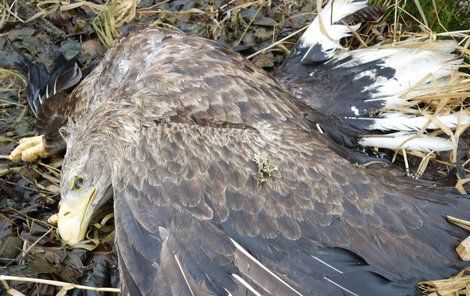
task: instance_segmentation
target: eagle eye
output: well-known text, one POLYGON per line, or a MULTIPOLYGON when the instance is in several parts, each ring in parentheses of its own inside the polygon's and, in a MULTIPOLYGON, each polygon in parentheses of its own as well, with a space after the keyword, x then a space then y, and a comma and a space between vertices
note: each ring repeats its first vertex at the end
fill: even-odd
POLYGON ((75 178, 73 184, 73 189, 77 190, 81 189, 84 183, 84 178, 82 176, 78 176, 76 177, 75 178))

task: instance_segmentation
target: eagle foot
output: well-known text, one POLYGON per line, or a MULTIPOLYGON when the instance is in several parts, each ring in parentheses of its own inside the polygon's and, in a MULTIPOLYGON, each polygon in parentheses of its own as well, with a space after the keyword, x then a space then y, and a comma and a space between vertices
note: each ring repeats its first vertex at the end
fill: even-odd
POLYGON ((20 139, 19 144, 14 150, 10 153, 9 158, 12 162, 17 162, 22 161, 33 162, 40 158, 45 158, 51 155, 47 152, 42 140, 43 136, 38 136, 20 139))

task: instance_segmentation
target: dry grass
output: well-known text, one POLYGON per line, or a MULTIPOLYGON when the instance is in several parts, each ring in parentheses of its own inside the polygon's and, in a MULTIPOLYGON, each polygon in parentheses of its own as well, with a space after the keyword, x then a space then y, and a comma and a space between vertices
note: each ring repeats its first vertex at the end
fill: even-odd
POLYGON ((63 11, 67 11, 76 9, 81 7, 90 9, 97 13, 108 10, 110 8, 106 5, 97 4, 90 1, 79 1, 72 3, 67 1, 55 0, 50 0, 34 1, 34 0, 30 2, 36 3, 37 13, 32 16, 25 21, 30 22, 38 18, 47 16, 52 14, 58 10, 63 11))
POLYGON ((38 12, 27 20, 26 22, 32 21, 40 17, 43 17, 54 13, 58 10, 63 12, 73 10, 79 8, 86 8, 94 11, 97 15, 93 23, 94 30, 105 47, 109 48, 114 40, 119 37, 119 29, 123 24, 131 22, 136 15, 136 8, 140 0, 110 0, 103 4, 99 4, 89 1, 78 1, 71 3, 67 1, 55 0, 40 0, 36 5, 38 12))
POLYGON ((7 281, 16 281, 33 283, 40 284, 51 285, 61 287, 60 291, 55 296, 62 296, 66 295, 68 291, 75 289, 85 290, 98 292, 121 293, 120 289, 116 288, 112 288, 94 287, 79 285, 71 283, 58 281, 39 279, 40 278, 22 277, 12 276, 0 275, 0 281, 6 290, 9 295, 18 296, 26 296, 20 292, 15 289, 9 287, 7 281))
POLYGON ((426 281, 420 282, 418 289, 422 295, 443 296, 450 296, 467 295, 470 291, 470 267, 463 270, 458 274, 448 279, 426 281))
POLYGON ((0 93, 3 92, 13 92, 18 94, 18 95, 23 91, 25 87, 27 82, 25 78, 18 72, 13 70, 0 68, 0 93))
POLYGON ((0 0, 0 28, 2 28, 6 22, 14 22, 18 21, 20 22, 24 22, 18 15, 17 11, 18 5, 18 0, 14 0, 10 5, 7 0, 0 0))
MULTIPOLYGON (((455 149, 449 154, 432 152, 427 154, 417 151, 408 151, 404 153, 403 149, 397 149, 394 155, 400 154, 404 158, 410 155, 420 158, 421 162, 416 171, 409 175, 420 179, 430 162, 435 162, 445 167, 449 170, 457 165, 457 151, 459 140, 466 132, 470 125, 459 123, 456 128, 451 129, 442 124, 436 117, 441 115, 456 114, 470 114, 470 77, 468 73, 470 57, 470 30, 447 31, 444 27, 442 33, 435 33, 429 27, 424 13, 413 15, 404 9, 406 1, 376 1, 389 8, 389 18, 379 24, 372 24, 362 28, 356 36, 348 41, 347 45, 353 47, 379 46, 375 42, 380 41, 380 47, 394 47, 399 46, 418 47, 430 50, 439 45, 434 41, 451 39, 458 42, 457 51, 463 62, 459 70, 454 72, 449 80, 443 84, 434 79, 430 86, 423 82, 410 87, 410 89, 403 97, 413 104, 398 110, 410 116, 424 116, 428 118, 428 123, 418 132, 418 136, 425 132, 425 127, 432 123, 440 128, 428 134, 448 139, 453 142, 455 149), (413 31, 407 31, 411 19, 417 30, 413 31)), ((460 179, 455 186, 462 193, 466 193, 463 185, 470 179, 460 179)), ((470 173, 468 157, 463 159, 461 166, 465 173, 470 173)), ((414 0, 417 10, 423 12, 419 1, 414 0)), ((409 162, 405 159, 405 163, 409 162)))
POLYGON ((136 8, 140 0, 111 0, 108 5, 106 10, 101 11, 93 23, 93 26, 100 40, 105 47, 109 48, 114 40, 114 39, 119 37, 119 27, 126 23, 130 23, 136 15, 136 8))

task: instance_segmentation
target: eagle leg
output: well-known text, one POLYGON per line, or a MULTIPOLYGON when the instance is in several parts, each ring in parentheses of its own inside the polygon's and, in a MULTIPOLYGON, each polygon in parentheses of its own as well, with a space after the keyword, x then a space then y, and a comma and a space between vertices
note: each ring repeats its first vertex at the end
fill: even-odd
POLYGON ((51 155, 46 150, 46 148, 43 143, 43 136, 41 135, 32 137, 24 138, 19 141, 19 145, 10 153, 9 158, 12 162, 17 162, 22 161, 33 162, 40 158, 45 158, 51 155))

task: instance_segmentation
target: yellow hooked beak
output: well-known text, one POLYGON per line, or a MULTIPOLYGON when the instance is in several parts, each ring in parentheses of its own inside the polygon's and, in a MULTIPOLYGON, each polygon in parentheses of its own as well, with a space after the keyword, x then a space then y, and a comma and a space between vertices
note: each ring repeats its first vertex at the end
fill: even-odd
POLYGON ((90 206, 97 192, 97 186, 86 188, 84 188, 78 191, 70 191, 62 200, 60 206, 58 217, 58 230, 61 237, 66 243, 72 246, 82 241, 85 237, 93 210, 90 206))

